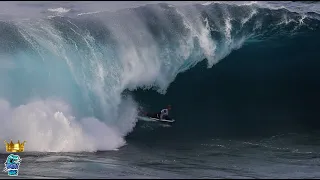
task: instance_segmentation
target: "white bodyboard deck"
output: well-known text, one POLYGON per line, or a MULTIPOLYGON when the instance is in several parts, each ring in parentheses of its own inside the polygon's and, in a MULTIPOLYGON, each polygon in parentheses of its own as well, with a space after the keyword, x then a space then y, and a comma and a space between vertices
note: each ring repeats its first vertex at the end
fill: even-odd
POLYGON ((162 120, 155 118, 140 116, 138 116, 138 120, 146 121, 153 122, 157 122, 172 123, 176 121, 174 120, 168 120, 162 119, 162 120))

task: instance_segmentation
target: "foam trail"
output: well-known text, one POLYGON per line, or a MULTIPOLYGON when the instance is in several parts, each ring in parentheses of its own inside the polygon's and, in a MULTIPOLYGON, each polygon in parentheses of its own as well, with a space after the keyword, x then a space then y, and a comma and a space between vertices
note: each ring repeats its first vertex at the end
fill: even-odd
MULTIPOLYGON (((36 100, 24 105, 13 107, 6 100, 0 100, 0 115, 2 118, 0 129, 0 139, 3 143, 4 140, 8 141, 12 139, 14 141, 27 141, 25 148, 26 151, 55 152, 87 151, 106 150, 113 150, 124 145, 125 143, 123 136, 128 130, 133 128, 134 124, 125 122, 126 126, 122 126, 122 132, 119 128, 103 123, 95 118, 86 118, 78 119, 72 115, 72 110, 69 105, 59 100, 47 99, 45 100, 36 100)), ((134 120, 135 114, 136 113, 133 109, 129 114, 124 115, 123 118, 134 120)), ((4 150, 4 145, 2 142, 0 146, 4 150)))
POLYGON ((60 13, 65 13, 70 11, 70 9, 65 9, 67 8, 58 7, 60 8, 56 8, 54 9, 52 8, 48 9, 48 11, 60 13))

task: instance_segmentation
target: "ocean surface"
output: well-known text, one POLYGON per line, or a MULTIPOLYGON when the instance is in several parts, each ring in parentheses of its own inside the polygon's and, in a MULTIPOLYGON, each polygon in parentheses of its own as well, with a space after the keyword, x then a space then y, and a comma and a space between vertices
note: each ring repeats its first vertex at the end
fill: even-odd
MULTIPOLYGON (((25 152, 17 153, 22 159, 18 178, 309 178, 320 178, 320 80, 320 3, 311 1, 259 2, 210 2, 204 1, 174 2, 147 2, 17 2, 0 2, 0 141, 26 141, 25 152), (169 104, 173 106, 170 115, 177 121, 169 126, 136 120, 140 111, 157 112, 169 104)), ((0 142, 0 162, 4 163, 9 153, 5 151, 5 144, 0 142)), ((0 178, 8 178, 7 172, 1 172, 0 178)))

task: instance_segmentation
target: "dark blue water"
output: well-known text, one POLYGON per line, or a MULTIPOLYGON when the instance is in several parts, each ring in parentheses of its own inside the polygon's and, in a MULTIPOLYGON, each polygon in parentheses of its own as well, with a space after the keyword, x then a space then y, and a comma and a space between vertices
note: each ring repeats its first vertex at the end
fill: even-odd
MULTIPOLYGON (((166 143, 161 142, 145 143, 136 143, 132 142, 128 145, 123 147, 118 151, 108 151, 92 153, 20 153, 22 160, 20 167, 19 177, 22 178, 319 178, 319 165, 320 161, 318 133, 304 134, 284 134, 263 139, 259 138, 243 140, 244 139, 205 139, 196 141, 178 141, 166 143)), ((5 161, 6 155, 1 154, 1 160, 5 161)), ((4 178, 7 177, 4 173, 0 176, 4 178)))

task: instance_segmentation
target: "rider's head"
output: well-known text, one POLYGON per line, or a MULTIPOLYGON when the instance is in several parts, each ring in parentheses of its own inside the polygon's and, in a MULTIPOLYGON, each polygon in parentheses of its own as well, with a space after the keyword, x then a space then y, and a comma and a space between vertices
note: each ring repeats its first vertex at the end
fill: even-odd
POLYGON ((171 109, 171 105, 167 105, 167 109, 170 110, 171 109))

